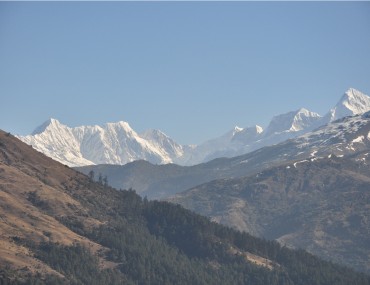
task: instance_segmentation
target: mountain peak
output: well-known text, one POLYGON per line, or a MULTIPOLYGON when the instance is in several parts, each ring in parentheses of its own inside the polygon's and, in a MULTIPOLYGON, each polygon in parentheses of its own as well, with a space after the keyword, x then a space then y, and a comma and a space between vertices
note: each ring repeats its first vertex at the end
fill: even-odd
POLYGON ((36 135, 41 133, 45 131, 47 128, 52 127, 59 127, 63 125, 58 121, 59 120, 52 118, 50 118, 47 120, 35 129, 32 133, 32 135, 36 135))
POLYGON ((134 132, 134 131, 131 127, 128 122, 123 121, 120 121, 116 122, 106 123, 107 128, 119 129, 119 128, 124 130, 125 132, 130 133, 134 132))
POLYGON ((364 113, 370 110, 370 97, 359 91, 353 88, 349 88, 342 96, 338 103, 328 113, 325 117, 327 122, 335 121, 336 120, 342 118, 346 116, 351 116, 364 113))
POLYGON ((171 138, 161 131, 156 129, 149 129, 139 135, 142 138, 146 140, 156 147, 159 150, 163 150, 166 158, 163 160, 166 162, 172 162, 172 160, 182 156, 184 153, 182 146, 176 142, 171 138))
POLYGON ((350 97, 363 96, 364 94, 358 90, 354 88, 351 87, 343 94, 348 96, 350 97))
POLYGON ((300 131, 308 128, 321 117, 319 114, 310 111, 304 108, 300 108, 300 109, 283 114, 275 116, 272 119, 266 130, 266 134, 270 135, 275 133, 292 132, 300 131))
POLYGON ((337 104, 340 104, 344 106, 350 110, 354 112, 353 115, 365 112, 369 110, 370 104, 370 97, 357 90, 353 88, 349 88, 343 95, 339 103, 337 104))
POLYGON ((241 128, 235 127, 232 139, 232 141, 236 141, 240 142, 244 144, 247 144, 254 140, 258 137, 258 135, 262 133, 263 131, 262 127, 256 125, 251 127, 241 128))
POLYGON ((317 113, 313 112, 310 111, 305 108, 301 107, 303 108, 297 109, 299 110, 294 111, 297 115, 299 114, 303 114, 310 115, 315 117, 320 116, 317 113))
POLYGON ((140 134, 141 137, 145 138, 162 137, 169 137, 166 134, 159 130, 155 129, 149 129, 140 134))

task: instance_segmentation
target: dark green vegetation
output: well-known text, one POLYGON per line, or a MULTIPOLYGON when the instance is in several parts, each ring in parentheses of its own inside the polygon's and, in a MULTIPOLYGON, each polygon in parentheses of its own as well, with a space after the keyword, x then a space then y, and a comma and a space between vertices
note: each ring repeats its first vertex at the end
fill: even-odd
POLYGON ((322 260, 303 251, 293 251, 274 242, 262 240, 212 222, 206 218, 176 205, 143 199, 133 191, 119 191, 91 180, 87 177, 46 157, 12 137, 7 137, 0 131, 0 207, 2 235, 0 239, 0 251, 5 253, 0 256, 0 284, 184 284, 352 284, 370 284, 370 277, 322 260), (5 245, 14 249, 14 255, 10 257, 5 245), (23 261, 29 262, 29 267, 20 267, 23 261), (46 270, 38 272, 41 267, 46 270))
POLYGON ((59 272, 60 272, 69 278, 63 278, 52 275, 43 276, 40 274, 33 275, 29 274, 21 276, 14 270, 7 268, 0 271, 0 284, 25 284, 29 285, 48 284, 58 285, 73 284, 80 285, 87 284, 91 285, 112 284, 135 284, 133 283, 128 283, 124 275, 116 270, 105 269, 101 270, 99 267, 99 261, 97 257, 91 254, 91 252, 78 244, 70 246, 63 246, 59 244, 45 242, 38 245, 32 243, 32 241, 22 241, 23 244, 27 245, 34 250, 38 259, 46 263, 59 272))

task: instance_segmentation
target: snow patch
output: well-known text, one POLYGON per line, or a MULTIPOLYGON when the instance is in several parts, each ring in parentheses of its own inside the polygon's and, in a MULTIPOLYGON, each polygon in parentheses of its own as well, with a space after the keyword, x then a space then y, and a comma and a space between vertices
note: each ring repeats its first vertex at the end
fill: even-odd
POLYGON ((365 139, 364 136, 360 136, 355 139, 351 141, 354 143, 362 143, 364 140, 365 139))
POLYGON ((312 157, 314 158, 310 158, 311 163, 312 162, 323 158, 324 157, 312 157))
POLYGON ((304 160, 296 162, 292 165, 296 168, 297 166, 297 164, 305 163, 306 162, 310 162, 307 160, 304 160))

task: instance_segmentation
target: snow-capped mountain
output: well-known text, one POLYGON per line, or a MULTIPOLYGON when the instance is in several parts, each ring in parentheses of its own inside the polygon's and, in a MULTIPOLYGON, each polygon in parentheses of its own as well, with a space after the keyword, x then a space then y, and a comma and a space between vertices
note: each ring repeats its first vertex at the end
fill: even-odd
POLYGON ((219 157, 228 156, 232 156, 239 152, 242 148, 250 143, 255 142, 263 131, 262 127, 256 125, 256 126, 244 128, 236 127, 220 137, 213 139, 207 141, 199 145, 195 146, 187 152, 182 156, 178 158, 175 162, 182 165, 192 165, 208 161, 215 158, 219 157))
POLYGON ((31 145, 48 156, 68 165, 73 166, 79 166, 93 164, 124 164, 136 160, 144 159, 154 163, 158 163, 162 164, 171 162, 173 158, 182 154, 182 147, 174 142, 163 133, 154 131, 144 134, 142 138, 131 128, 127 122, 108 123, 102 126, 84 126, 73 128, 64 125, 55 119, 50 119, 34 131, 31 136, 19 137, 25 142, 31 145))
POLYGON ((318 113, 308 111, 307 109, 301 108, 299 110, 276 116, 274 116, 265 131, 264 136, 269 136, 275 134, 288 133, 292 133, 306 130, 310 128, 314 123, 321 119, 321 117, 318 113))
POLYGON ((185 147, 179 144, 162 132, 158 130, 151 129, 146 131, 141 134, 140 133, 140 137, 148 141, 149 142, 159 150, 162 152, 163 157, 167 157, 166 158, 167 161, 172 162, 172 159, 183 156, 185 147))
POLYGON ((94 164, 93 162, 83 156, 80 150, 80 143, 75 136, 72 129, 62 124, 58 121, 54 119, 49 119, 34 130, 33 134, 23 137, 18 137, 26 143, 32 145, 35 149, 56 160, 68 165, 74 166, 94 164))
POLYGON ((348 116, 360 114, 370 110, 370 97, 353 88, 349 88, 344 94, 336 105, 323 117, 316 113, 303 108, 298 110, 275 116, 274 116, 265 130, 258 126, 244 129, 236 128, 219 138, 208 141, 198 146, 188 155, 191 157, 186 160, 181 160, 185 157, 180 158, 180 164, 191 165, 197 163, 205 162, 218 157, 231 157, 245 154, 265 146, 273 145, 304 134, 335 120, 348 116), (243 133, 258 127, 258 131, 243 137, 243 133))
POLYGON ((263 132, 263 128, 261 126, 255 125, 256 126, 244 128, 234 134, 231 140, 233 141, 237 141, 242 143, 245 144, 245 142, 254 140, 257 136, 263 132))
POLYGON ((219 157, 230 157, 244 154, 265 146, 272 145, 297 136, 307 131, 312 130, 313 127, 322 117, 318 114, 302 108, 301 109, 276 116, 273 117, 265 131, 258 125, 252 127, 242 128, 236 127, 224 135, 218 138, 210 140, 194 148, 191 152, 187 154, 189 157, 183 156, 179 158, 180 164, 191 165, 207 161, 219 157))
POLYGON ((73 128, 64 125, 54 119, 50 119, 39 127, 30 135, 19 138, 49 156, 65 164, 72 166, 78 166, 94 164, 123 164, 133 161, 143 159, 153 163, 163 164, 168 163, 176 163, 182 165, 192 165, 202 163, 220 157, 231 157, 240 155, 299 136, 331 122, 344 117, 363 113, 370 110, 370 97, 351 87, 341 98, 337 104, 323 117, 316 113, 303 108, 292 112, 274 116, 265 130, 258 125, 244 128, 236 127, 220 137, 209 140, 199 145, 186 146, 179 144, 159 130, 149 130, 139 134, 132 129, 127 122, 109 123, 102 126, 84 126, 73 128))
POLYGON ((370 110, 370 97, 353 88, 349 88, 343 95, 340 100, 324 117, 321 123, 321 125, 328 123, 347 116, 351 116, 364 113, 370 110))

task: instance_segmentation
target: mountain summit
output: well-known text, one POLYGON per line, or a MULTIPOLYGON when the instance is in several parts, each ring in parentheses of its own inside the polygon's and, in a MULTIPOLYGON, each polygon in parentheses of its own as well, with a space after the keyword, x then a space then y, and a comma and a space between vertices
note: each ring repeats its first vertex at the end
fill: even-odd
POLYGON ((48 129, 55 128, 53 129, 60 128, 62 126, 60 122, 57 120, 53 118, 51 118, 49 119, 35 129, 32 133, 32 135, 35 135, 40 134, 44 132, 48 129))
POLYGON ((324 122, 327 123, 342 118, 346 116, 351 116, 363 113, 370 110, 370 97, 357 90, 353 88, 349 88, 343 95, 337 104, 326 114, 324 118, 324 122))
POLYGON ((193 165, 209 161, 219 157, 231 157, 248 153, 265 146, 276 144, 288 139, 294 138, 326 124, 341 118, 362 113, 370 110, 370 97, 352 88, 347 90, 336 105, 323 117, 304 108, 273 117, 265 131, 259 125, 243 128, 235 127, 220 137, 211 139, 199 145, 180 145, 162 132, 158 130, 149 130, 139 134, 133 130, 127 122, 108 123, 101 126, 84 126, 73 128, 64 125, 55 119, 50 119, 37 128, 31 135, 18 137, 45 154, 69 166, 78 166, 98 164, 124 164, 137 160, 146 160, 155 164, 176 163, 182 165, 193 165))
POLYGON ((270 123, 265 132, 265 135, 270 135, 276 133, 293 132, 302 131, 310 127, 322 117, 318 114, 310 111, 302 107, 301 109, 291 112, 273 117, 270 123))

